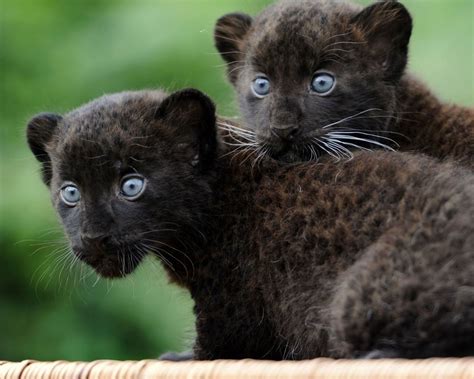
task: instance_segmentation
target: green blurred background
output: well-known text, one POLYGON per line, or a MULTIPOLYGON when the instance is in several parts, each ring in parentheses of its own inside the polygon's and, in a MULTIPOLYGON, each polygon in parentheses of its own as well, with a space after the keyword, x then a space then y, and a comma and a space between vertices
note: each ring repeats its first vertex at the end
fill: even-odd
MULTIPOLYGON (((162 87, 172 90, 187 86, 200 88, 216 100, 220 114, 236 115, 231 88, 225 81, 223 64, 213 48, 212 33, 214 21, 224 13, 239 10, 254 14, 270 2, 263 0, 99 0, 91 1, 29 0, 3 0, 0 4, 0 108, 1 189, 0 198, 0 360, 42 359, 89 360, 103 358, 126 359, 152 358, 167 350, 182 350, 193 338, 192 303, 185 292, 168 284, 159 264, 150 260, 128 279, 113 282, 100 280, 86 267, 71 268, 60 258, 61 232, 49 201, 48 191, 39 179, 37 163, 27 149, 24 139, 24 128, 29 117, 40 111, 64 112, 102 94, 127 89, 162 87)), ((442 99, 468 105, 473 105, 473 32, 474 2, 470 0, 404 0, 416 21, 411 47, 410 68, 431 85, 442 99)))

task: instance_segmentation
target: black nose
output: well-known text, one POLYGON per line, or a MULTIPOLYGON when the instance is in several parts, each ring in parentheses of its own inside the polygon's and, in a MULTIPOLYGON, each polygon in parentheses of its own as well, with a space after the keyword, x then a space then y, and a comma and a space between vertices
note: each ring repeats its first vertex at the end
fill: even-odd
POLYGON ((95 246, 100 247, 105 245, 109 239, 109 236, 105 234, 84 233, 83 233, 81 236, 83 243, 91 246, 95 246))
POLYGON ((288 125, 286 126, 271 126, 271 132, 276 136, 281 139, 289 141, 291 141, 295 138, 298 133, 298 126, 288 125))

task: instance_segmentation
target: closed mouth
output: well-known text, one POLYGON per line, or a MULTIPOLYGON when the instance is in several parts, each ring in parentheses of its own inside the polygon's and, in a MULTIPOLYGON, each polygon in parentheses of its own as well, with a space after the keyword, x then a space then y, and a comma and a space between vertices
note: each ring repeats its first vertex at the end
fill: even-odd
POLYGON ((119 278, 124 277, 133 272, 141 262, 145 254, 145 253, 135 249, 133 245, 129 245, 127 246, 109 247, 106 249, 73 249, 74 254, 82 261, 91 267, 101 276, 105 278, 119 278))
POLYGON ((302 154, 302 150, 301 152, 296 145, 291 143, 287 143, 283 148, 272 148, 268 149, 268 155, 272 158, 278 161, 288 163, 292 163, 300 161, 305 160, 302 154))

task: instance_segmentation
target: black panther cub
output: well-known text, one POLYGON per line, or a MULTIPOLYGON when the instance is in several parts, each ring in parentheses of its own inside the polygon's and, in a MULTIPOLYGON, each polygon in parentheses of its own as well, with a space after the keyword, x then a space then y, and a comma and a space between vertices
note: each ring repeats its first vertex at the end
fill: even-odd
POLYGON ((248 152, 230 153, 220 142, 216 131, 214 106, 206 96, 195 90, 183 90, 170 95, 157 91, 128 92, 104 96, 65 115, 41 114, 29 121, 27 132, 29 146, 42 165, 43 179, 51 191, 51 197, 75 255, 106 277, 121 277, 131 273, 147 253, 162 260, 172 281, 188 289, 195 303, 197 337, 194 349, 195 359, 239 358, 300 359, 319 357, 396 357, 459 356, 474 354, 474 175, 460 168, 408 154, 377 152, 358 152, 351 161, 338 164, 322 157, 322 162, 286 166, 267 158, 256 166, 248 152))
POLYGON ((282 161, 314 160, 327 153, 336 158, 350 158, 356 149, 395 148, 405 151, 415 150, 442 159, 453 159, 474 169, 474 110, 441 102, 419 81, 405 72, 412 21, 410 14, 403 5, 395 1, 379 1, 365 8, 349 2, 332 0, 283 0, 267 8, 254 19, 248 15, 236 13, 224 16, 217 21, 215 32, 215 44, 228 66, 228 76, 237 93, 242 115, 249 130, 245 133, 247 143, 259 143, 262 151, 282 161))

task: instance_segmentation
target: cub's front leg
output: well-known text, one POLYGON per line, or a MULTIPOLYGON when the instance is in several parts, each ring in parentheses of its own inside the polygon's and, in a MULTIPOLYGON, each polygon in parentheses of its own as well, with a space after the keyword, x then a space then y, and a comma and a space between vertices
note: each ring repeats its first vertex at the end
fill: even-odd
POLYGON ((282 359, 277 351, 278 343, 275 343, 275 334, 262 312, 256 312, 255 304, 262 304, 256 300, 251 306, 247 304, 238 304, 231 302, 221 304, 203 309, 198 306, 195 307, 197 336, 193 351, 195 360, 236 359, 250 358, 255 359, 282 359))

